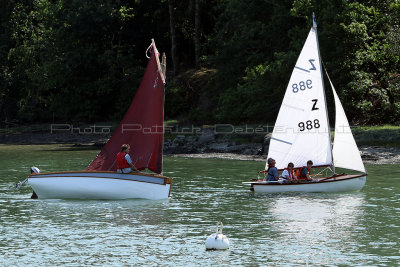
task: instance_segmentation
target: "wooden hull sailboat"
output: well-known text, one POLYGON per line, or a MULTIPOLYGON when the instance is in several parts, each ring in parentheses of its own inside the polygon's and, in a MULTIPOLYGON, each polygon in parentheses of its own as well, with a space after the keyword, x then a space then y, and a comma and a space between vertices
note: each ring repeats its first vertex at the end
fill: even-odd
MULTIPOLYGON (((270 141, 268 157, 275 159, 277 170, 282 170, 287 167, 288 163, 293 163, 295 170, 305 166, 307 161, 311 160, 314 164, 313 168, 326 167, 332 172, 332 176, 314 178, 313 181, 300 181, 292 183, 285 183, 278 181, 262 181, 246 182, 254 192, 338 192, 360 190, 365 184, 367 174, 342 105, 333 85, 328 76, 334 97, 335 105, 335 126, 334 143, 332 147, 321 61, 317 33, 317 27, 314 16, 313 24, 291 75, 274 128, 270 141), (355 171, 359 174, 346 174, 338 175, 334 172, 336 167, 355 171)), ((268 163, 264 169, 268 170, 268 163)))
POLYGON ((165 54, 162 65, 159 60, 159 54, 153 41, 148 50, 151 54, 143 79, 134 99, 123 119, 111 138, 96 157, 84 171, 40 173, 32 173, 26 180, 33 189, 38 198, 65 199, 128 199, 132 198, 153 199, 164 199, 169 197, 172 179, 162 175, 163 137, 165 69, 165 54), (116 156, 123 144, 129 144, 133 153, 131 159, 138 170, 148 169, 154 173, 135 172, 124 174, 116 172, 116 156))

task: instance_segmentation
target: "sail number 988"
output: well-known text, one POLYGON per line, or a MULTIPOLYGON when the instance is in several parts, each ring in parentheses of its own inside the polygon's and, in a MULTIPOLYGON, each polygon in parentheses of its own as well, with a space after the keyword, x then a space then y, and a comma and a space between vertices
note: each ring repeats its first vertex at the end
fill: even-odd
POLYGON ((305 129, 310 130, 312 130, 314 128, 320 128, 320 124, 318 119, 316 119, 313 121, 309 120, 304 123, 305 122, 300 122, 298 125, 300 129, 300 131, 304 131, 305 129))
POLYGON ((295 93, 299 92, 299 90, 305 91, 303 90, 307 89, 311 89, 312 87, 312 79, 311 81, 310 79, 305 82, 303 81, 298 82, 300 83, 293 83, 292 86, 292 91, 295 93))

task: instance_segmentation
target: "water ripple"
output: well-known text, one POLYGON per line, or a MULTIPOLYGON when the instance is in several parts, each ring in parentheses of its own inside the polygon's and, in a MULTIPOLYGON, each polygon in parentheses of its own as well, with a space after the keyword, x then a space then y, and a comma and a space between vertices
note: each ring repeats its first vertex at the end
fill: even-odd
MULTIPOLYGON (((6 266, 49 266, 64 265, 69 266, 92 265, 122 266, 126 265, 207 266, 215 265, 222 266, 302 266, 306 265, 319 266, 394 266, 400 261, 399 248, 400 186, 388 183, 391 175, 400 176, 400 172, 391 170, 383 180, 381 170, 369 170, 368 185, 360 192, 337 194, 300 194, 296 193, 265 195, 250 192, 248 186, 241 183, 252 177, 263 164, 258 162, 205 159, 184 159, 167 157, 164 164, 166 169, 165 173, 172 175, 174 179, 171 199, 162 201, 130 200, 121 201, 31 200, 29 187, 23 187, 19 192, 14 189, 15 184, 27 174, 25 168, 36 161, 25 162, 24 166, 12 166, 13 162, 6 162, 7 166, 0 166, 0 244, 2 252, 0 263, 6 266), (231 247, 226 251, 206 251, 204 244, 207 237, 214 232, 217 221, 222 221, 225 225, 223 231, 230 239, 231 247)), ((93 152, 62 151, 63 157, 71 157, 71 162, 86 161, 93 156, 93 152)), ((62 153, 50 150, 39 155, 46 164, 46 157, 57 158, 62 153)), ((14 147, 11 151, 22 152, 29 159, 29 151, 14 147)))

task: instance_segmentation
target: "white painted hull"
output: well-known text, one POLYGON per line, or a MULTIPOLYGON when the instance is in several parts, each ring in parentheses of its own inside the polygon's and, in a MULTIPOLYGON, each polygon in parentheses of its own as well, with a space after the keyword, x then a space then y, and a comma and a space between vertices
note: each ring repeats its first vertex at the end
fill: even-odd
POLYGON ((347 175, 339 176, 335 178, 323 180, 321 179, 316 182, 291 184, 277 183, 257 182, 251 183, 251 190, 258 193, 268 193, 291 192, 336 192, 357 191, 362 189, 366 182, 366 174, 361 175, 347 175))
POLYGON ((169 197, 171 185, 171 179, 159 175, 137 174, 133 173, 129 174, 121 174, 114 172, 59 172, 55 173, 47 173, 33 174, 28 177, 28 183, 40 199, 131 199, 135 198, 156 200, 161 199, 165 199, 169 197))

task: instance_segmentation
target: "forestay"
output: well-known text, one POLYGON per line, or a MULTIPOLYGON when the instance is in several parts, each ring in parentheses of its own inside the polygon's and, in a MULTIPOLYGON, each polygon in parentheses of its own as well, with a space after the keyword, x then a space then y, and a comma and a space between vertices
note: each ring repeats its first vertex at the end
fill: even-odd
POLYGON ((299 57, 293 70, 275 125, 271 139, 268 156, 276 160, 276 166, 279 170, 285 168, 289 162, 293 162, 295 167, 300 167, 305 165, 308 160, 312 160, 315 166, 326 165, 332 165, 332 154, 326 107, 325 93, 323 85, 316 28, 312 27, 299 57))

